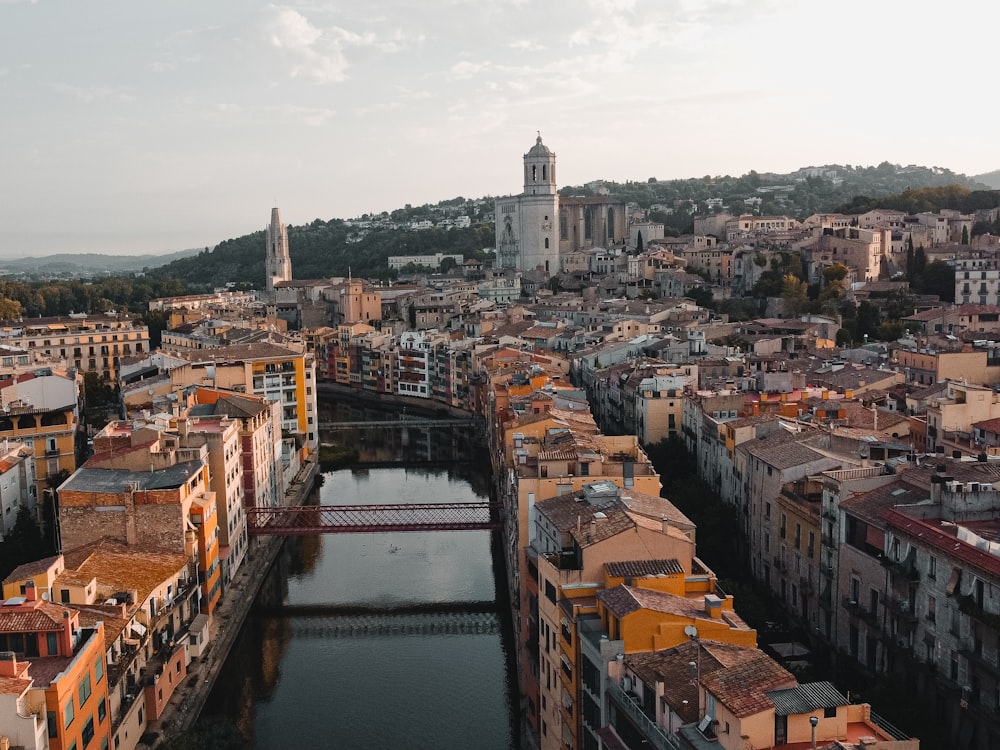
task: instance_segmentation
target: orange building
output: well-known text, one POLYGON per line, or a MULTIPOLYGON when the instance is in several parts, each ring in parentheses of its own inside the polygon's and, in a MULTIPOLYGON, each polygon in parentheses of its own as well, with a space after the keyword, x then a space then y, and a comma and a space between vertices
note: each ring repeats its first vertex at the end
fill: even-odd
POLYGON ((47 735, 49 750, 71 750, 75 748, 107 748, 111 729, 108 713, 107 667, 104 650, 103 623, 91 628, 81 628, 78 613, 53 603, 36 599, 34 586, 28 586, 25 596, 6 600, 0 608, 0 694, 16 693, 21 701, 24 717, 29 718, 16 740, 21 746, 39 748, 47 735))

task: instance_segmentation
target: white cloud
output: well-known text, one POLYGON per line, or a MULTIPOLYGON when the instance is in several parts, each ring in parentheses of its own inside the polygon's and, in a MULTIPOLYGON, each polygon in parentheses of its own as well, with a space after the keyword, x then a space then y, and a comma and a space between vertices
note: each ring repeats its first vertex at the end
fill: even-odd
POLYGON ((424 42, 423 34, 409 35, 400 30, 356 31, 333 25, 322 27, 316 25, 295 8, 272 6, 272 12, 266 22, 270 44, 282 55, 288 65, 288 74, 293 78, 300 78, 318 83, 340 82, 346 80, 349 66, 348 51, 357 50, 369 50, 386 54, 397 53, 411 45, 424 42))
POLYGON ((450 75, 457 80, 467 80, 490 68, 490 63, 475 63, 468 61, 463 61, 453 65, 449 71, 450 75))
POLYGON ((90 103, 101 101, 130 102, 136 99, 125 87, 106 85, 77 86, 60 82, 52 85, 53 90, 76 99, 81 102, 90 103))

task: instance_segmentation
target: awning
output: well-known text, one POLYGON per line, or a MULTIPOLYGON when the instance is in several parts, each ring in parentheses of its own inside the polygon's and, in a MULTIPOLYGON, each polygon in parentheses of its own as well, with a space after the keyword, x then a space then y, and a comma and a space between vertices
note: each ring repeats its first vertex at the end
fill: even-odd
POLYGON ((147 632, 146 627, 137 621, 133 621, 131 624, 131 628, 140 638, 144 637, 147 632))
POLYGON ((868 524, 866 534, 866 543, 871 546, 879 550, 884 550, 885 539, 884 530, 868 524))
POLYGON ((956 590, 959 590, 961 579, 961 569, 957 567, 953 568, 951 576, 945 588, 946 594, 950 596, 955 594, 956 590))

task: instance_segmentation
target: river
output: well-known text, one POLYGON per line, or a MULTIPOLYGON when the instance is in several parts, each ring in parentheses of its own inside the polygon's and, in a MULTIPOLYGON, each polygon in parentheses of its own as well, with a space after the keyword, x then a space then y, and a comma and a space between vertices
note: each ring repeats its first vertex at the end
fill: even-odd
MULTIPOLYGON (((202 715, 234 723, 253 748, 467 748, 504 750, 517 744, 511 626, 500 540, 488 532, 342 534, 290 539, 266 581, 202 715)), ((326 473, 311 502, 338 504, 471 501, 488 496, 488 458, 473 445, 467 430, 411 430, 404 436, 369 430, 323 436, 359 447, 362 461, 410 460, 397 468, 346 469, 326 473), (447 469, 425 467, 426 462, 448 463, 447 469)), ((323 403, 323 419, 357 420, 360 410, 323 403)), ((386 414, 364 409, 362 419, 386 418, 386 414)))

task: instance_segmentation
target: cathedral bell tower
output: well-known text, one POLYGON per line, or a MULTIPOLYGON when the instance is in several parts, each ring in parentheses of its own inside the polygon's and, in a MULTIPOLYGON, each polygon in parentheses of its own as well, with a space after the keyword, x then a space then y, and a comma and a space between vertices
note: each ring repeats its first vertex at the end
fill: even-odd
POLYGON ((535 144, 524 156, 524 195, 556 195, 555 165, 555 154, 543 144, 539 133, 535 144))
POLYGON ((267 293, 273 293, 277 282, 291 281, 291 265, 288 247, 287 226, 281 222, 280 209, 274 206, 271 213, 271 223, 266 229, 266 256, 265 277, 266 289, 267 293))

